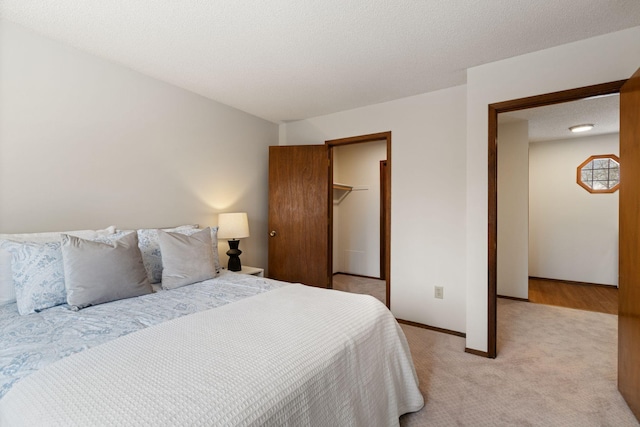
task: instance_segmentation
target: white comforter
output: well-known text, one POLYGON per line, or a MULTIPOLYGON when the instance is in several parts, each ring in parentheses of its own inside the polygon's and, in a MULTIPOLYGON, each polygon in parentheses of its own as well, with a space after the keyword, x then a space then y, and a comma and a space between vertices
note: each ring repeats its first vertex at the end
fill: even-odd
POLYGON ((18 382, 0 401, 0 426, 58 425, 62 426, 129 425, 177 426, 244 425, 384 426, 398 424, 398 417, 404 413, 419 410, 423 403, 406 339, 391 313, 378 301, 372 297, 295 285, 290 285, 221 307, 183 317, 133 333, 58 361, 18 382))
POLYGON ((231 303, 290 284, 265 278, 223 271, 214 279, 175 289, 93 306, 74 312, 66 304, 50 308, 34 314, 20 316, 16 304, 0 305, 0 399, 20 380, 56 361, 136 331, 180 317, 231 303))

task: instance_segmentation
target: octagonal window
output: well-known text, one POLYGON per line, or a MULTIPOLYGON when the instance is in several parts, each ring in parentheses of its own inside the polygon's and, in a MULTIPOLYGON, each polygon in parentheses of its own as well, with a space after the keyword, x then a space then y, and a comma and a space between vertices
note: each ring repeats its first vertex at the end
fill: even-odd
POLYGON ((577 183, 591 193, 611 193, 618 190, 620 182, 620 171, 619 158, 611 153, 607 155, 595 155, 590 157, 581 164, 577 169, 577 183))

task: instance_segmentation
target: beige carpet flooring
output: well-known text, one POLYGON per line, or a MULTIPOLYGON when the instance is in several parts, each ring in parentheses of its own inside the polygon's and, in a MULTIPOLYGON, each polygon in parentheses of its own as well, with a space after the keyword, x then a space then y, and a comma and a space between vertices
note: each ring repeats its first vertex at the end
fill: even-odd
POLYGON ((333 277, 333 289, 349 292, 372 295, 385 304, 386 304, 386 283, 384 280, 341 274, 335 274, 333 277))
POLYGON ((488 359, 464 353, 465 342, 463 338, 405 325, 401 325, 410 345, 426 406, 419 412, 402 416, 400 420, 401 426, 636 426, 639 424, 617 391, 617 317, 613 315, 509 300, 498 299, 498 359, 488 359))

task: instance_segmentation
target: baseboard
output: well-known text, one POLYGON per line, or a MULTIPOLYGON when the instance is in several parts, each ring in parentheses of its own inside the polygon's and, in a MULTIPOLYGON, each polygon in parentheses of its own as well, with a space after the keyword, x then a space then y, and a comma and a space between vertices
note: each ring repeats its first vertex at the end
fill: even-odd
POLYGON ((510 297, 512 296, 497 295, 498 298, 513 300, 518 301, 525 302, 529 302, 529 300, 528 298, 510 297))
POLYGON ((473 349, 467 348, 465 348, 465 352, 470 354, 478 356, 487 358, 491 358, 488 352, 481 351, 473 349))
POLYGON ((553 282, 559 282, 573 285, 586 286, 591 286, 611 288, 618 288, 618 286, 616 285, 601 284, 595 283, 583 282, 567 280, 546 278, 533 276, 529 276, 529 280, 530 279, 553 282))
POLYGON ((333 277, 334 276, 339 274, 344 275, 356 277, 378 280, 386 280, 379 277, 376 277, 361 275, 349 273, 340 272, 337 272, 333 273, 333 277))
MULTIPOLYGON (((396 319, 399 323, 434 331, 464 338, 466 338, 466 333, 435 327, 420 323, 405 320, 401 319, 396 319)), ((487 358, 492 358, 488 355, 490 353, 468 348, 465 348, 465 352, 473 355, 482 357, 487 358)))
POLYGON ((430 330, 437 332, 443 333, 460 337, 466 338, 466 334, 461 332, 431 326, 416 322, 400 319, 396 319, 399 323, 430 330))

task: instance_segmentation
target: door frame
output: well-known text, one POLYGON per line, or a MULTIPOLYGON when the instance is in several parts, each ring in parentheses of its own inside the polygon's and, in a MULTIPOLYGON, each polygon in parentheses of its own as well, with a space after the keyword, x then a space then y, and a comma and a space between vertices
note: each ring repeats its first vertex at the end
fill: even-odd
MULTIPOLYGON (((498 150, 497 141, 498 125, 497 120, 498 114, 508 112, 574 101, 597 96, 619 93, 622 86, 627 80, 617 81, 583 87, 495 103, 488 105, 488 262, 488 334, 487 357, 494 359, 497 355, 497 220, 497 162, 498 150)), ((625 236, 620 236, 621 240, 625 236)))
MULTIPOLYGON (((333 148, 339 146, 380 141, 386 141, 387 160, 386 188, 387 188, 385 200, 380 202, 384 207, 384 220, 385 224, 380 225, 384 227, 385 255, 384 266, 381 265, 385 272, 386 294, 386 306, 390 308, 390 241, 391 217, 391 131, 377 133, 324 141, 328 148, 329 154, 329 188, 331 188, 333 181, 333 148)), ((329 276, 331 277, 333 273, 333 208, 332 199, 330 196, 329 201, 329 276)))
POLYGON ((387 216, 387 195, 389 191, 388 184, 388 160, 381 160, 380 163, 380 278, 385 281, 387 277, 386 267, 387 253, 387 236, 386 230, 388 229, 386 220, 387 216))

